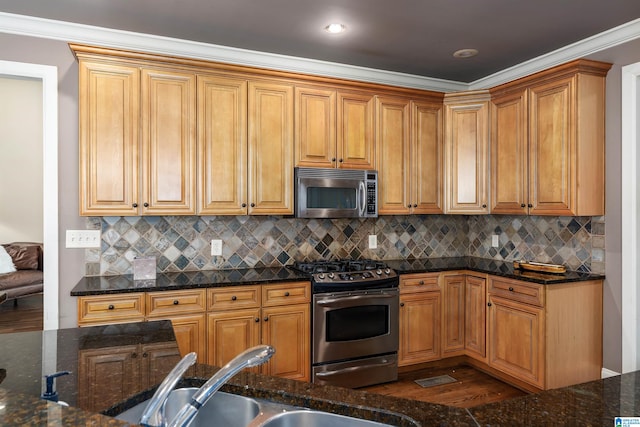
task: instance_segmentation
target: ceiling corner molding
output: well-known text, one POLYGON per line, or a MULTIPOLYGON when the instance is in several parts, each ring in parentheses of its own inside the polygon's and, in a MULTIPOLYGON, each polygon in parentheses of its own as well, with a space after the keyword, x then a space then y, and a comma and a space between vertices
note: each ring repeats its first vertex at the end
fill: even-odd
POLYGON ((213 61, 322 76, 326 76, 426 90, 448 92, 467 90, 468 84, 459 82, 432 78, 336 63, 249 50, 185 40, 86 25, 0 12, 0 32, 90 45, 94 45, 136 51, 213 61))
POLYGON ((469 84, 469 90, 486 89, 524 77, 549 68, 628 42, 640 38, 640 18, 619 26, 574 43, 517 65, 498 72, 469 84))

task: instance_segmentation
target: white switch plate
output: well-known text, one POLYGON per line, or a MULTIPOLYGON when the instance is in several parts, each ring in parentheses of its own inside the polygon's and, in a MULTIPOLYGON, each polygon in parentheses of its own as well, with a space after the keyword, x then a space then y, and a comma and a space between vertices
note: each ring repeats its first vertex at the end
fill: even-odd
POLYGON ((493 236, 492 234, 492 247, 497 248, 499 245, 499 236, 494 234, 493 236))
POLYGON ((368 238, 368 243, 369 249, 377 249, 377 236, 375 235, 369 235, 368 238))
POLYGON ((215 239, 211 241, 211 255, 214 256, 221 256, 222 254, 222 240, 216 239, 215 239))
POLYGON ((66 230, 66 248, 100 248, 101 244, 101 230, 66 230))

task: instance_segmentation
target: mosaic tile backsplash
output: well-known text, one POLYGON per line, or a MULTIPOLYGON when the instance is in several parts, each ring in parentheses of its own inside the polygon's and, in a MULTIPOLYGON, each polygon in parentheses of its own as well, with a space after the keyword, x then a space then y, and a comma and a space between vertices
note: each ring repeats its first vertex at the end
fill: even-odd
POLYGON ((87 217, 87 229, 101 229, 102 244, 100 249, 87 249, 85 257, 85 276, 131 274, 133 258, 145 256, 156 257, 158 272, 282 266, 297 261, 338 258, 362 258, 385 259, 472 256, 505 260, 523 259, 564 264, 571 270, 604 272, 604 217, 461 216, 451 215, 414 215, 410 216, 382 216, 376 219, 300 219, 272 216, 186 216, 142 217, 87 217), (210 256, 212 239, 223 240, 223 256, 210 256), (377 234, 378 249, 368 249, 368 234, 377 234), (491 248, 491 234, 499 235, 499 248, 491 248))

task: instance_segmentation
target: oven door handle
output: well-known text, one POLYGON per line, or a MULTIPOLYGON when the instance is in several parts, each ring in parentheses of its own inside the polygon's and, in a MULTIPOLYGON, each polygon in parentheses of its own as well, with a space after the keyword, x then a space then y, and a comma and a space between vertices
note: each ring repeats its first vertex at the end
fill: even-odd
POLYGON ((345 374, 350 373, 361 370, 372 368, 376 368, 390 366, 395 364, 395 361, 388 361, 390 362, 365 365, 357 366, 336 370, 335 371, 319 372, 315 373, 316 376, 322 378, 345 374))
POLYGON ((397 298, 397 294, 389 295, 391 294, 378 294, 374 295, 357 295, 353 296, 336 298, 332 299, 325 299, 316 301, 316 304, 322 306, 329 306, 338 307, 346 305, 351 305, 350 303, 367 299, 388 299, 397 298))

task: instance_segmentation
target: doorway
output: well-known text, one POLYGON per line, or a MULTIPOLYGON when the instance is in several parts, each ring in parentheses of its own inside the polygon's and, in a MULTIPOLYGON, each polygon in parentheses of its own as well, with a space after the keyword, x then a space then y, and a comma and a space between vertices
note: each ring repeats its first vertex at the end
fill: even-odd
POLYGON ((58 235, 58 124, 58 75, 56 67, 43 65, 4 61, 0 61, 0 78, 32 79, 41 81, 42 99, 42 226, 42 242, 44 246, 44 282, 43 305, 43 326, 45 330, 57 329, 59 324, 59 279, 58 252, 59 248, 58 235))

